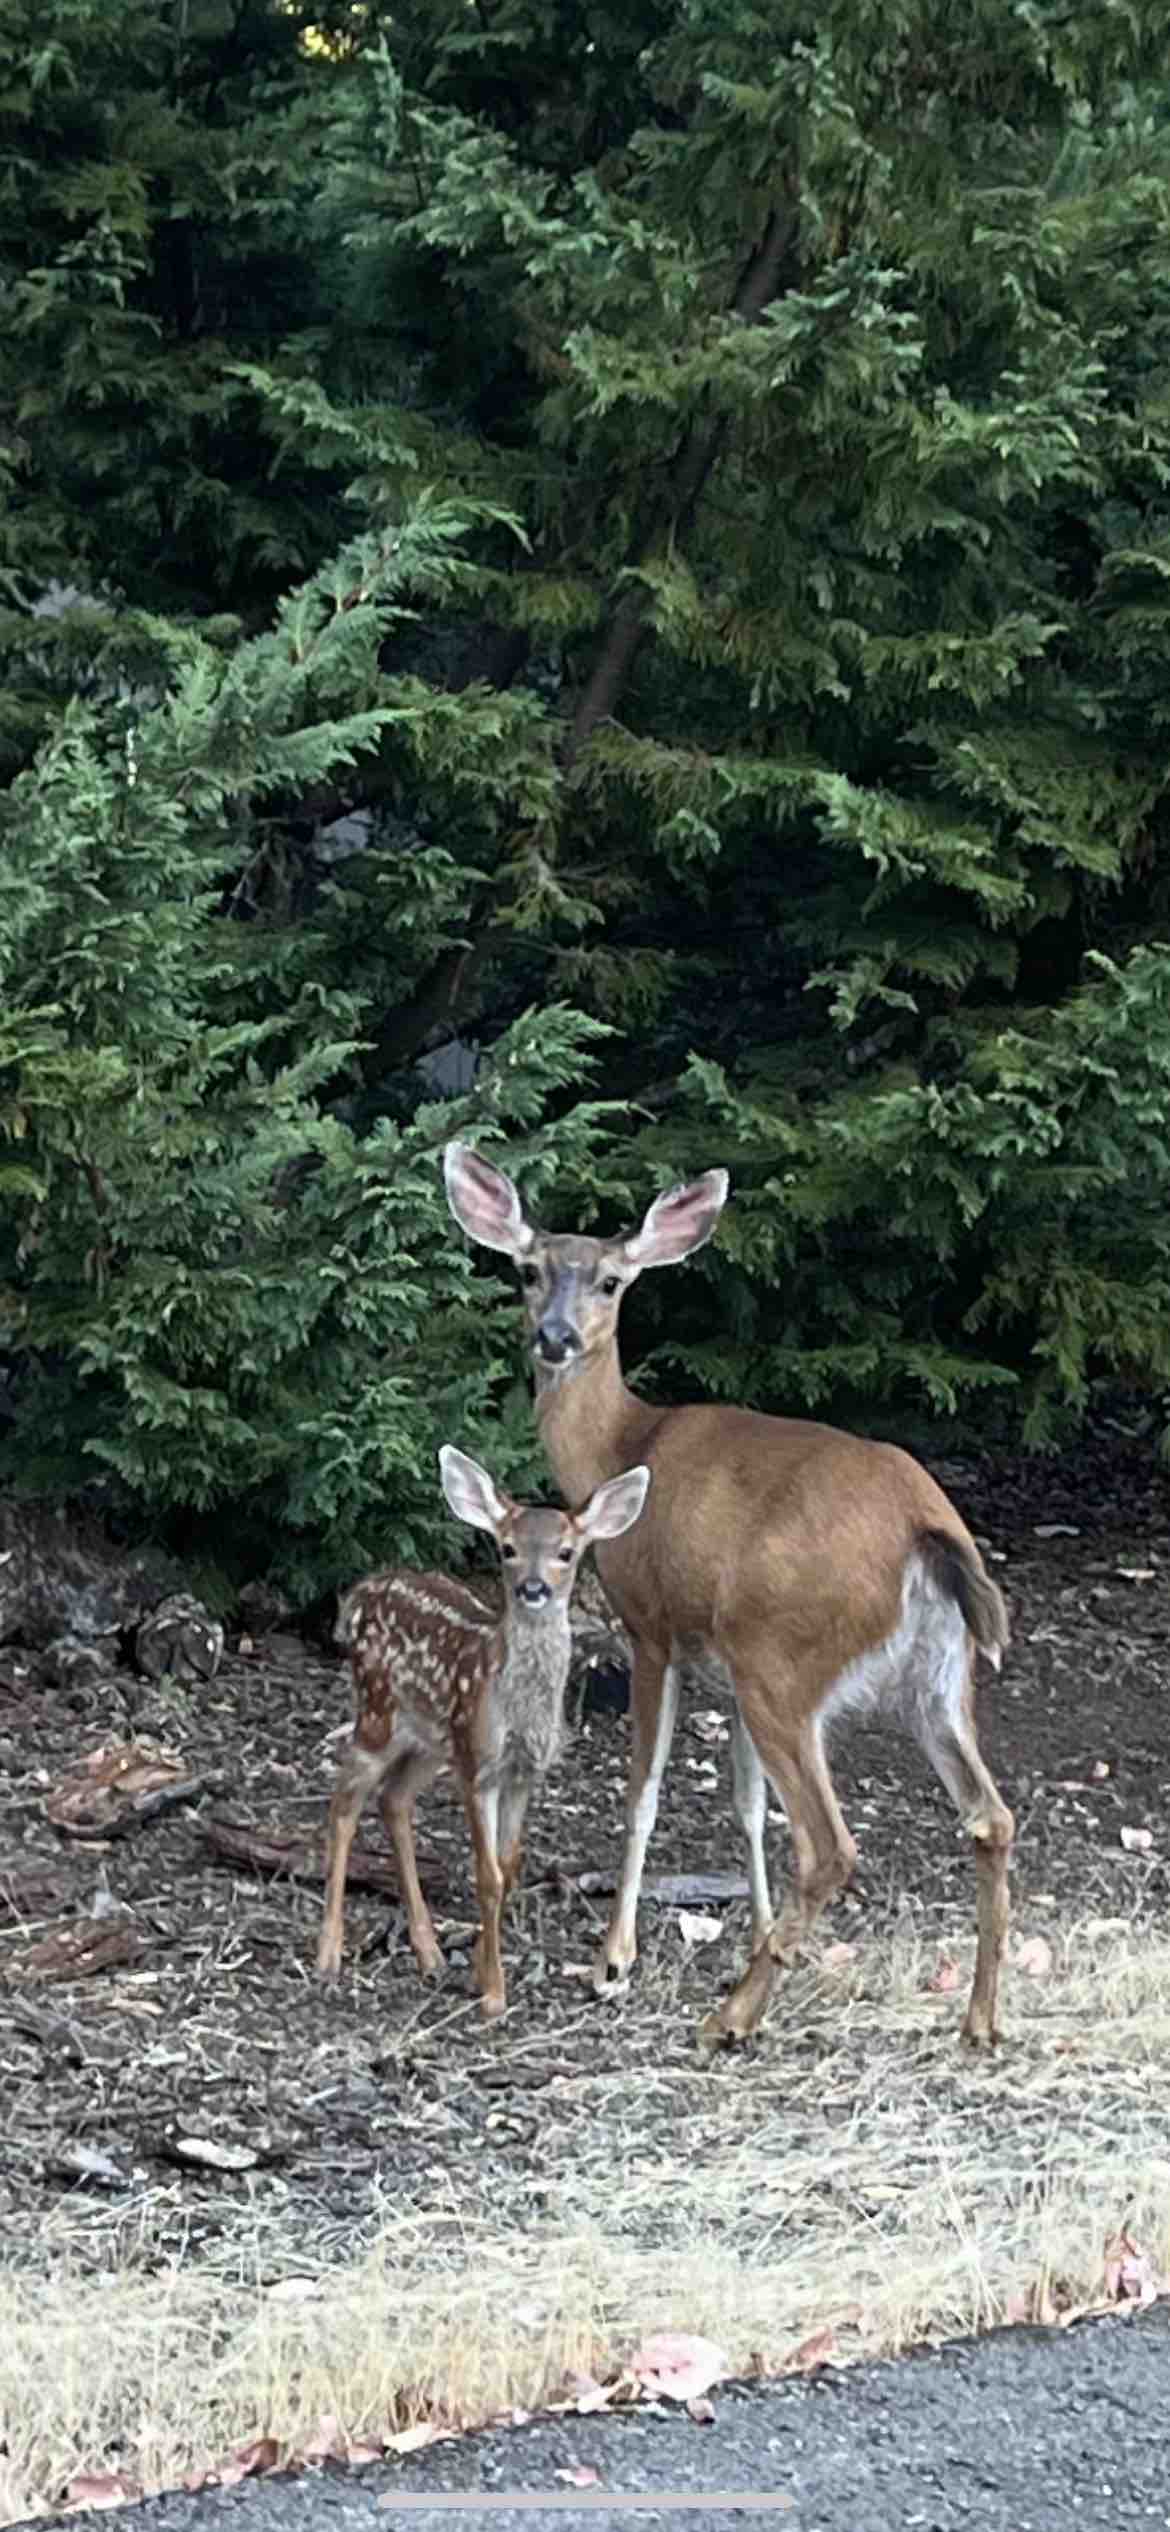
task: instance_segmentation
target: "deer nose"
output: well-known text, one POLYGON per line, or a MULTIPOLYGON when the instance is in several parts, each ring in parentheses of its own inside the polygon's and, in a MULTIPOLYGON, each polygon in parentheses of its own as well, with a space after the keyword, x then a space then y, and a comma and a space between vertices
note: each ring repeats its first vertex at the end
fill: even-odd
POLYGON ((550 1314, 539 1322, 536 1341, 539 1352, 546 1362, 557 1364, 565 1362, 573 1354, 581 1350, 581 1341, 576 1331, 566 1318, 550 1314))
POLYGON ((516 1588, 516 1596, 528 1606, 535 1608, 544 1605, 551 1597, 551 1591, 548 1584, 537 1578, 522 1581, 516 1588))

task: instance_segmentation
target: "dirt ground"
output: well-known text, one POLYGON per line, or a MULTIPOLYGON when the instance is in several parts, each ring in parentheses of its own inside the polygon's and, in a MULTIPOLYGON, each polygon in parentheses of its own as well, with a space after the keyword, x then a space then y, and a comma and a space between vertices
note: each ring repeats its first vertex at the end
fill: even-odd
MULTIPOLYGON (((627 1746, 625 1715, 589 1714, 534 1819, 524 1882, 507 1928, 510 2013, 498 2030, 481 2025, 471 1985, 469 1872, 461 1813, 444 1779, 419 1812, 419 1854, 450 1968, 440 1988, 420 1984, 393 1899, 350 1891, 341 1992, 323 1994, 312 1973, 320 1888, 224 1867, 201 1833, 204 1816, 312 1833, 322 1821, 349 1702, 342 1668, 284 1643, 279 1652, 227 1659, 212 1687, 161 1692, 128 1674, 98 1693, 33 1689, 0 1706, 0 2205, 8 2254, 41 2255, 64 2196, 72 2242, 99 2264, 130 2240, 144 2261, 231 2235, 241 2205, 260 2217, 275 2259, 384 2220, 387 2153, 399 2207, 440 2162, 453 2173, 474 2164, 476 2192, 530 2194, 546 2121, 573 2117, 573 2082, 648 2064, 695 2075, 694 2024, 741 1954, 747 1908, 733 1905, 723 1941, 686 1952, 673 1908, 645 1906, 641 1971, 621 2005, 597 2003, 579 1977, 603 1925, 608 1900, 575 1889, 576 1875, 617 1863, 627 1746), (220 1778, 220 1790, 107 1846, 69 1841, 45 1822, 44 1792, 68 1765, 104 1740, 148 1733, 220 1778), (129 1911, 141 1946, 132 1964, 61 1986, 21 1977, 22 1954, 51 1927, 94 1908, 129 1911), (176 2163, 172 2140, 185 2135, 256 2155, 239 2176, 176 2163), (63 2178, 59 2157, 72 2144, 95 2148, 125 2177, 125 2190, 63 2178)), ((983 1687, 980 1729, 988 1758, 1017 1814, 1016 1909, 1028 1918, 1162 1912, 1170 1895, 1170 1487, 1145 1454, 1119 1439, 1062 1464, 942 1465, 938 1471, 986 1547, 1009 1600, 1014 1638, 1002 1678, 983 1687), (1151 1831, 1150 1849, 1126 1851, 1121 1828, 1151 1831)), ((833 1762, 861 1860, 852 1892, 824 1923, 824 1943, 874 1930, 909 1909, 920 1927, 953 1923, 970 1906, 971 1866, 947 1803, 912 1748, 855 1731, 833 1762)), ((693 1706, 680 1726, 648 1872, 741 1870, 721 1723, 693 1706)), ((780 1997, 758 2048, 790 2050, 795 2037, 780 1997)), ((376 1807, 363 1822, 363 1843, 382 1844, 376 1807)), ((786 1836, 776 1822, 777 1880, 786 1836)))
MULTIPOLYGON (((1081 2153, 1116 2158, 1131 2097, 1143 2147, 1158 2139, 1157 2012, 1141 2003, 1142 2038, 1100 2048, 1121 2071, 1106 2100, 1099 2067, 1079 2085, 1074 2052, 1093 2047, 1094 1991, 1078 1992, 1079 2037, 1029 2037, 1024 2080, 1010 2075, 1013 2025, 1046 2003, 1020 1970, 1009 1973, 999 2073, 974 2075, 956 2044, 973 1933, 973 1868, 949 1806, 911 1747, 865 1732, 843 1739, 833 1765, 861 1858, 854 1888, 825 1920, 808 1971, 796 1972, 751 2050, 708 2066, 694 2045, 698 2019, 742 1964, 747 1905, 727 1906, 720 1938, 689 1947, 675 1905, 644 1905, 640 1969, 621 2003, 595 2000, 583 1979, 609 1904, 577 1878, 615 1866, 619 1854, 628 1721, 616 1711, 589 1713, 533 1818, 525 1877, 504 1931, 510 2010, 501 2025, 481 2023, 470 1977, 471 1902, 465 1833, 453 1793, 441 1782, 419 1808, 419 1860, 449 1964, 440 1986, 421 1984, 392 1898, 350 1890, 341 1987, 324 1993, 313 1974, 321 1885, 231 1868, 207 1842, 208 1818, 319 1836, 349 1708, 342 1666, 287 1642, 228 1657, 212 1686, 177 1689, 120 1673, 114 1690, 47 1690, 19 1679, 0 1702, 0 2281, 65 2272, 77 2283, 206 2271, 262 2287, 355 2263, 391 2239, 470 2258, 476 2239, 519 2242, 586 2216, 658 2275, 670 2244, 694 2281, 726 2250, 751 2266, 834 2238, 816 2231, 864 2127, 868 2195, 859 2200, 880 2281, 884 2193, 906 2232, 917 2170, 941 2202, 926 2165, 996 2152, 1006 2086, 1014 2091, 1011 2186, 1023 2206, 1055 2137, 1054 2083, 1081 2153), (45 1819, 45 1797, 66 1768, 108 1739, 159 1739, 218 1783, 202 1800, 97 1846, 65 1837, 45 1819), (29 1976, 32 1947, 94 1913, 134 1935, 130 1961, 63 1983, 29 1976), (884 1956, 894 1939, 913 1966, 893 2002, 817 1970, 828 1947, 850 1943, 861 1963, 884 1956), (929 1993, 939 1957, 961 1963, 960 1985, 929 1993), (901 2054, 900 2095, 881 2072, 891 2043, 901 2054), (873 2180, 896 2148, 908 2176, 873 2180)), ((1170 1486, 1143 1450, 1111 1433, 1060 1463, 935 1463, 1007 1593, 1014 1638, 1001 1679, 981 1689, 982 1745, 1018 1820, 1014 1940, 1073 1938, 1070 1974, 1092 1966, 1081 1942, 1121 1930, 1170 1960, 1170 1486)), ((647 1874, 743 1870, 728 1791, 725 1723, 704 1702, 683 1712, 647 1874)), ((965 2327, 982 2307, 950 2282, 934 2322, 965 2327)), ((786 1840, 776 1824, 774 1881, 781 1882, 786 1840)), ((361 1842, 385 1851, 372 1809, 361 1842)))

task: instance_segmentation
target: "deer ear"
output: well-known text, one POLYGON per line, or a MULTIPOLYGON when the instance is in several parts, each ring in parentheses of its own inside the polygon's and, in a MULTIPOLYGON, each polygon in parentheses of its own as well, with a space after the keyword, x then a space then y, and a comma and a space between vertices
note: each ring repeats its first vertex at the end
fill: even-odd
POLYGON ((509 1506, 498 1493, 489 1475, 479 1464, 453 1446, 446 1445, 438 1452, 443 1490, 449 1507, 455 1517, 475 1527, 495 1534, 508 1518, 509 1506))
POLYGON ((648 1211, 640 1229, 623 1243, 626 1261, 640 1268, 677 1263, 709 1240, 729 1192, 728 1172, 715 1168, 689 1184, 669 1190, 657 1198, 648 1211))
POLYGON ((518 1259, 531 1248, 535 1234, 525 1219, 519 1195, 511 1180, 468 1146, 454 1141, 447 1145, 442 1159, 449 1206, 455 1218, 473 1241, 518 1259))
POLYGON ((651 1481, 651 1471, 644 1465, 639 1465, 598 1488, 577 1517, 577 1528, 586 1541, 620 1536, 634 1524, 643 1509, 651 1481))

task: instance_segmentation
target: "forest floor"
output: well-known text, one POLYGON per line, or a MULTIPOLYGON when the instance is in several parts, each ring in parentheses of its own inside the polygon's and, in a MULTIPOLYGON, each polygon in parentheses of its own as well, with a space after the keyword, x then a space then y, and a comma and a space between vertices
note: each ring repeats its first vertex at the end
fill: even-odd
MULTIPOLYGON (((620 1714, 590 1714, 534 1816, 524 1881, 506 1926, 509 2014, 485 2027, 471 1987, 469 1874, 462 1819, 444 1783, 420 1807, 419 1856, 449 1966, 438 1987, 421 1985, 392 1898, 350 1890, 341 1987, 323 1993, 312 1970, 321 1885, 232 1867, 207 1839, 211 1820, 318 1841, 349 1707, 343 1669, 286 1638, 229 1656, 210 1687, 162 1690, 127 1672, 96 1690, 40 1689, 32 1673, 0 1702, 0 2523, 55 2505, 89 2473, 137 2491, 198 2475, 257 2437, 286 2452, 376 2451, 416 2420, 470 2421, 540 2404, 575 2373, 603 2381, 648 2331, 705 2332, 736 2373, 887 2351, 1006 2318, 1051 2317, 1102 2292, 1106 2240, 1126 2225, 1143 2276, 1170 2272, 1170 2151, 1164 2111, 1170 1996, 1170 1487, 1143 1451, 1109 1434, 1066 1462, 933 1463, 993 1559, 1014 1627, 1003 1676, 981 1689, 982 1746, 1019 1823, 1003 2046, 989 2063, 968 2060, 957 2041, 973 1948, 973 1868, 950 1808, 912 1748, 858 1730, 833 1762, 861 1863, 750 2049, 708 2062, 694 2044, 698 2019, 743 1963, 747 1906, 699 1904, 708 1939, 689 1942, 678 1904, 644 1904, 640 1966, 620 2001, 596 2001, 584 1978, 609 1902, 579 1878, 612 1869, 619 1855, 628 1725, 620 1714), (105 1742, 161 1740, 213 1789, 111 1841, 73 1840, 46 1819, 45 1800, 69 1768, 105 1742), (116 1933, 107 1967, 52 1977, 52 1944, 94 1924, 116 1933)), ((743 1870, 727 1782, 726 1721, 703 1700, 683 1712, 648 1875, 743 1870)), ((361 1843, 383 1852, 376 1811, 361 1843)))

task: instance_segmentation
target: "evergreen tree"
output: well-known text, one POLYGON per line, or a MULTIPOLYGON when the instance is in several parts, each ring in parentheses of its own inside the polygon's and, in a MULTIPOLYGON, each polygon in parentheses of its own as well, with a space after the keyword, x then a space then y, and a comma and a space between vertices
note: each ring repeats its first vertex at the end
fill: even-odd
POLYGON ((10 1480, 62 1487, 98 1469, 146 1515, 313 1583, 439 1539, 432 1449, 457 1436, 518 1478, 534 1468, 504 1288, 451 1239, 435 1167, 447 1131, 501 1135, 553 1218, 615 1217, 672 1174, 724 1159, 739 1199, 693 1275, 641 1286, 630 1333, 648 1381, 898 1425, 990 1390, 1033 1440, 1059 1431, 1102 1370, 1159 1386, 1167 1375, 1165 690, 1169 140, 1159 10, 1004 0, 831 0, 815 14, 743 0, 497 1, 300 9, 265 0, 46 0, 31 51, 22 14, 0 0, 0 67, 12 173, 0 214, 14 320, 4 336, 3 857, 0 861, 0 1263, 10 1480), (465 1093, 436 1096, 453 1040, 483 1053, 465 1093))

